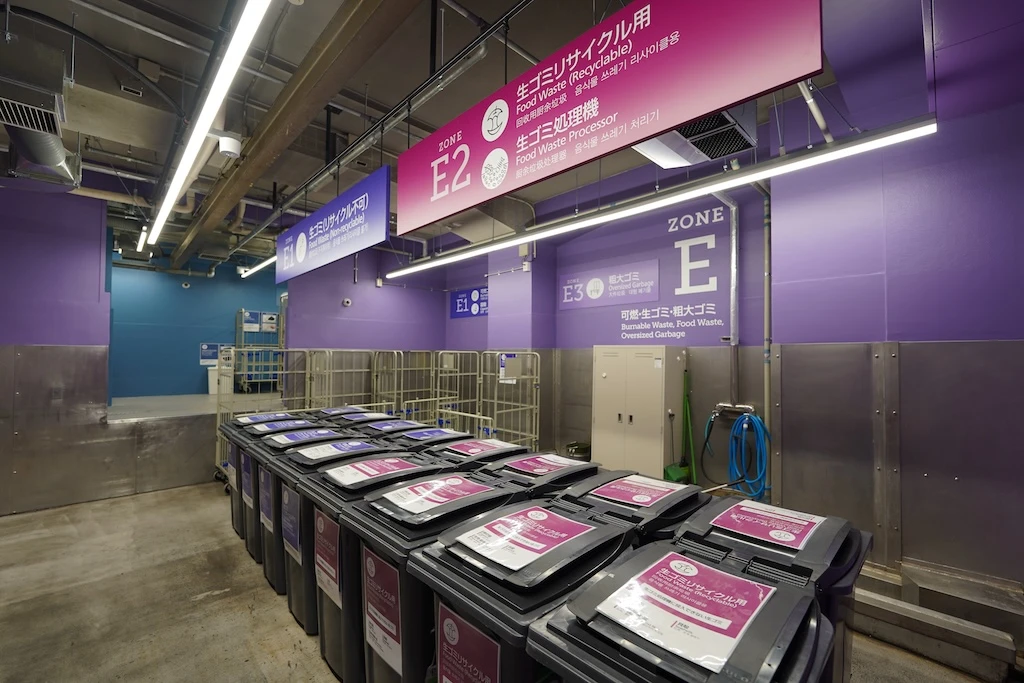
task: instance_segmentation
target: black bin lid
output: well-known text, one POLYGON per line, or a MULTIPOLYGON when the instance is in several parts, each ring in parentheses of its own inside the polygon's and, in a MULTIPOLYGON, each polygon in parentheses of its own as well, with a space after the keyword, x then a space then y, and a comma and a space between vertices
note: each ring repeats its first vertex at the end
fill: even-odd
POLYGON ((802 585, 812 582, 821 590, 832 593, 848 593, 861 570, 872 542, 871 535, 857 530, 846 520, 838 517, 813 515, 737 497, 719 497, 680 526, 675 535, 677 545, 687 548, 691 553, 717 563, 727 562, 743 568, 750 577, 768 579, 802 585))
POLYGON ((250 426, 255 424, 292 419, 302 416, 297 413, 281 411, 283 412, 258 413, 240 416, 231 421, 231 424, 242 426, 250 426))
POLYGON ((319 425, 315 420, 291 417, 287 419, 262 422, 247 426, 244 428, 246 432, 254 436, 261 437, 271 434, 315 427, 319 425))
POLYGON ((422 429, 415 429, 382 437, 385 441, 395 444, 397 448, 416 452, 457 441, 464 441, 470 439, 470 434, 446 428, 426 427, 422 429))
POLYGON ((362 457, 343 463, 320 468, 317 474, 310 477, 329 489, 344 502, 355 500, 396 482, 406 481, 442 470, 446 465, 436 458, 421 454, 402 452, 393 452, 384 454, 362 457))
POLYGON ((605 571, 595 576, 559 610, 531 626, 528 652, 557 673, 602 682, 623 682, 790 681, 797 683, 817 681, 831 651, 833 628, 820 614, 812 589, 753 580, 727 565, 716 567, 680 552, 671 542, 658 542, 627 554, 605 571))
POLYGON ((670 537, 666 530, 677 525, 710 501, 711 496, 702 492, 700 487, 655 479, 627 470, 616 470, 602 472, 567 489, 559 497, 570 503, 622 520, 635 527, 640 541, 644 542, 664 536, 670 537))
POLYGON ((415 421, 395 418, 393 419, 383 420, 359 424, 351 429, 352 432, 373 437, 382 437, 393 434, 399 434, 412 430, 426 428, 428 425, 415 421))
POLYGON ((305 445, 347 438, 340 430, 318 425, 310 428, 268 435, 261 439, 261 443, 271 452, 275 454, 279 452, 305 445))
POLYGON ((467 469, 515 455, 528 453, 529 449, 525 446, 510 443, 495 439, 471 439, 460 440, 430 449, 431 453, 458 463, 460 469, 467 469))
POLYGON ((392 445, 376 440, 352 438, 345 439, 291 448, 284 453, 284 457, 291 462, 306 470, 318 469, 326 465, 353 458, 374 455, 397 450, 392 445))
POLYGON ((394 416, 378 412, 360 411, 362 412, 347 412, 327 417, 328 420, 334 424, 343 427, 349 427, 372 422, 384 421, 394 419, 394 416))

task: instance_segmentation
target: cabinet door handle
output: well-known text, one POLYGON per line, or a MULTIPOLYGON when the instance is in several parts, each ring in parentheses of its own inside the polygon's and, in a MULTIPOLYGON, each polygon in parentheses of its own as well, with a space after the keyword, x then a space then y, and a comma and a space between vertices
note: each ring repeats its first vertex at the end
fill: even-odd
POLYGON ((628 417, 628 424, 631 425, 633 424, 633 417, 634 416, 630 415, 628 417))
POLYGON ((622 413, 618 413, 618 423, 622 423, 622 413))

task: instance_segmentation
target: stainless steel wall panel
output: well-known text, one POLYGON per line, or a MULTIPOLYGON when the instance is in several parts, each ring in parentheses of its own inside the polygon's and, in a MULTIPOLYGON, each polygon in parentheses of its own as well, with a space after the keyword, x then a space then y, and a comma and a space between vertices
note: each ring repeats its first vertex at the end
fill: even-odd
POLYGON ((110 424, 76 425, 48 424, 44 426, 16 427, 17 434, 13 438, 10 496, 12 512, 22 512, 131 494, 135 492, 136 459, 136 436, 133 424, 110 424))
POLYGON ((216 444, 216 415, 202 415, 176 418, 140 420, 134 423, 138 434, 136 481, 136 493, 154 491, 212 481, 214 472, 212 463, 216 444))
POLYGON ((59 423, 64 424, 97 424, 105 415, 108 391, 107 378, 107 347, 97 346, 16 346, 17 359, 14 383, 13 412, 18 423, 22 425, 59 423))
POLYGON ((554 394, 555 408, 555 446, 558 451, 564 453, 566 444, 576 441, 590 442, 592 431, 593 353, 593 349, 565 349, 555 351, 554 366, 555 388, 554 394))
POLYGON ((1024 477, 1021 473, 1024 449, 1019 431, 1020 415, 1024 414, 1024 341, 973 342, 900 344, 901 426, 903 553, 908 558, 1024 582, 1024 477))
POLYGON ((557 436, 556 432, 555 389, 555 366, 554 357, 556 352, 552 349, 536 349, 540 359, 540 388, 539 437, 539 448, 543 450, 551 450, 556 448, 557 436))
POLYGON ((14 405, 15 379, 19 347, 11 346, 0 346, 0 420, 9 418, 13 415, 14 405))
POLYGON ((14 465, 13 460, 13 449, 11 441, 13 437, 13 422, 8 418, 0 417, 0 516, 11 513, 11 493, 12 473, 14 465))
POLYGON ((846 518, 859 528, 874 531, 874 481, 873 418, 875 414, 873 390, 873 352, 870 344, 781 345, 781 428, 785 436, 782 473, 783 493, 781 504, 811 513, 835 515, 846 518))

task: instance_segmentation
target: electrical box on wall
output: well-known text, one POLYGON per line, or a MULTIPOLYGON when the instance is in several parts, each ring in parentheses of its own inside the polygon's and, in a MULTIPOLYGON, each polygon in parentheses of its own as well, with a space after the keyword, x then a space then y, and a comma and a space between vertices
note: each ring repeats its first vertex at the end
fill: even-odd
POLYGON ((664 346, 594 346, 593 393, 592 459, 608 469, 630 469, 655 478, 664 478, 664 467, 679 460, 682 447, 683 425, 684 374, 686 367, 685 348, 664 346))

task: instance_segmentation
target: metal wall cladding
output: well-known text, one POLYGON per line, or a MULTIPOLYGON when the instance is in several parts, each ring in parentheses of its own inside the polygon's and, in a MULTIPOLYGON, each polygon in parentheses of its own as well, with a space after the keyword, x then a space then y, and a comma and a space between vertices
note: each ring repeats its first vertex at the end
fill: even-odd
POLYGON ((809 344, 781 346, 781 424, 776 425, 782 440, 782 505, 811 513, 844 517, 861 530, 875 531, 874 449, 875 387, 873 362, 874 356, 871 344, 809 344))
POLYGON ((1024 414, 1024 341, 973 342, 900 344, 900 402, 901 426, 903 553, 905 557, 1024 582, 1024 478, 1022 467, 1024 448, 1019 431, 1020 415, 1024 414))
POLYGON ((26 426, 36 424, 95 424, 105 416, 108 393, 107 368, 107 347, 91 346, 23 346, 14 348, 14 375, 13 416, 18 424, 26 426))
POLYGON ((539 449, 544 450, 552 450, 556 448, 557 439, 556 430, 556 412, 554 408, 555 399, 554 364, 555 351, 551 349, 538 349, 537 352, 540 358, 540 393, 539 402, 540 406, 539 421, 539 449))
POLYGON ((555 446, 559 452, 565 453, 567 444, 574 442, 590 442, 592 430, 593 349, 565 349, 555 351, 553 360, 555 385, 554 389, 555 415, 555 446))
POLYGON ((135 491, 139 493, 166 489, 211 481, 214 473, 214 457, 216 426, 216 415, 204 415, 161 419, 143 420, 135 422, 137 449, 135 491))

